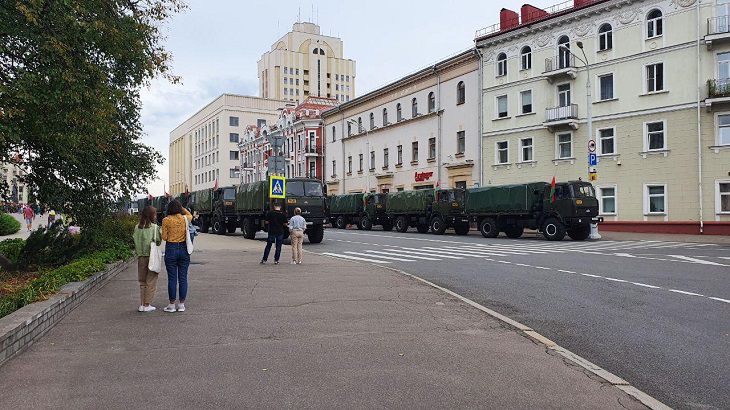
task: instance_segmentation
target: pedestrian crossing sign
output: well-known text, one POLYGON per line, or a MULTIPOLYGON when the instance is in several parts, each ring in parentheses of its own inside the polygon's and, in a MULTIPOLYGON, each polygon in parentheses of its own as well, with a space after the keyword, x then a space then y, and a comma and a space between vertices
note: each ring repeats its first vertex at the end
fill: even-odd
POLYGON ((286 178, 282 176, 275 176, 271 175, 270 178, 270 182, 269 197, 273 199, 284 199, 286 195, 286 178))

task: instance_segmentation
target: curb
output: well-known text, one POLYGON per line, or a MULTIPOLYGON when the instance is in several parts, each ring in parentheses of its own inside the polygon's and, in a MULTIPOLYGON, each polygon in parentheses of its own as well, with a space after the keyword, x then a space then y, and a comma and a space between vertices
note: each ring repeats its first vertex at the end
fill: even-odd
POLYGON ((32 303, 0 319, 0 366, 27 348, 40 338, 68 314, 86 300, 92 294, 129 265, 132 259, 125 261, 120 261, 107 265, 107 269, 97 273, 82 282, 72 282, 65 285, 54 295, 43 301, 32 303))

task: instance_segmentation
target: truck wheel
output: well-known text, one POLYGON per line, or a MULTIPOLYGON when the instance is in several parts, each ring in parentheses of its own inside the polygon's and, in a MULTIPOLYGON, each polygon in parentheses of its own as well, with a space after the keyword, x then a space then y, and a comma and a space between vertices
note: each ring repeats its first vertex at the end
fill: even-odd
POLYGON ((338 216, 336 219, 335 223, 335 227, 338 229, 346 229, 347 225, 345 218, 342 216, 338 216))
POLYGON ((505 233, 508 238, 515 239, 519 238, 523 235, 524 229, 523 227, 519 226, 510 226, 505 229, 505 233))
POLYGON ((316 225, 311 228, 307 229, 307 236, 310 243, 315 244, 321 243, 323 239, 324 234, 324 230, 322 225, 316 225))
POLYGON ((587 239, 590 235, 590 230, 591 230, 590 226, 580 226, 568 231, 568 234, 570 238, 576 241, 583 241, 587 239))
POLYGON ((249 239, 254 239, 256 235, 256 229, 254 225, 253 219, 249 218, 244 218, 242 223, 242 227, 241 227, 244 238, 249 239))
POLYGON ((417 231, 420 233, 424 234, 429 232, 429 228, 430 228, 428 224, 418 224, 417 227, 417 231))
POLYGON ((558 219, 554 218, 550 218, 545 221, 542 228, 542 232, 545 238, 550 241, 561 241, 565 237, 566 231, 564 226, 558 219))
POLYGON ((397 232, 403 233, 407 232, 409 227, 407 219, 403 216, 398 216, 395 222, 395 228, 397 232))
POLYGON ((360 224, 363 230, 367 230, 368 231, 372 230, 372 221, 370 221, 369 217, 365 216, 361 219, 361 220, 360 224))
POLYGON ((497 226, 496 220, 492 218, 484 218, 479 223, 479 229, 484 238, 496 238, 499 234, 499 230, 497 226))
POLYGON ((454 226, 455 233, 458 235, 466 235, 469 233, 470 227, 469 223, 461 223, 463 224, 458 224, 454 226))
POLYGON ((213 233, 220 235, 225 235, 226 231, 226 227, 222 222, 219 216, 214 216, 213 219, 212 223, 212 227, 213 233))
POLYGON ((440 216, 437 216, 431 219, 431 232, 434 234, 438 235, 442 235, 444 234, 446 229, 446 225, 444 221, 440 216))
POLYGON ((208 219, 204 217, 201 217, 200 220, 201 228, 201 232, 204 233, 208 233, 210 228, 208 219))
POLYGON ((384 223, 383 222, 382 227, 383 231, 392 231, 393 227, 392 223, 388 222, 384 223))

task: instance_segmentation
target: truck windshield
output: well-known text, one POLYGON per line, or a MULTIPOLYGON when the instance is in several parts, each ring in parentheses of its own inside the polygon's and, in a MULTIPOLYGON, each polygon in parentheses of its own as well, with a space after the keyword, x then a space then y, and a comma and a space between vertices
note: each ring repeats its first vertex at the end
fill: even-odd
POLYGON ((228 189, 224 189, 223 192, 223 199, 226 200, 231 200, 235 199, 235 190, 234 188, 230 188, 228 189))
POLYGON ((465 198, 465 192, 461 190, 453 190, 455 191, 451 191, 450 198, 451 202, 456 202, 463 203, 465 198))
POLYGON ((571 189, 573 192, 573 197, 576 198, 595 197, 595 192, 593 186, 589 185, 576 185, 571 187, 571 189))
POLYGON ((289 181, 286 185, 287 195, 298 197, 320 197, 324 196, 322 186, 319 182, 311 181, 289 181))

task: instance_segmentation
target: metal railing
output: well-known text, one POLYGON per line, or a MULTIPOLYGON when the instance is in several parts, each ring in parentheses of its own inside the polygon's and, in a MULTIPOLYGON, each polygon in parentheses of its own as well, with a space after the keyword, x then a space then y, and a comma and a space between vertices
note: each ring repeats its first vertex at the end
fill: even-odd
POLYGON ((308 146, 305 149, 305 153, 308 154, 321 154, 322 152, 322 148, 317 146, 314 147, 308 146))
POLYGON ((726 16, 720 16, 708 18, 708 28, 707 35, 717 34, 721 34, 730 33, 730 16, 724 15, 726 16))
POLYGON ((545 61, 545 73, 561 70, 568 68, 576 68, 576 60, 574 55, 567 53, 561 53, 555 57, 547 58, 545 61))
POLYGON ((551 108, 547 108, 545 112, 545 122, 552 122, 578 118, 578 108, 577 104, 572 104, 568 106, 563 106, 551 108))
POLYGON ((730 79, 709 79, 708 82, 708 94, 710 98, 725 97, 730 97, 730 79))

